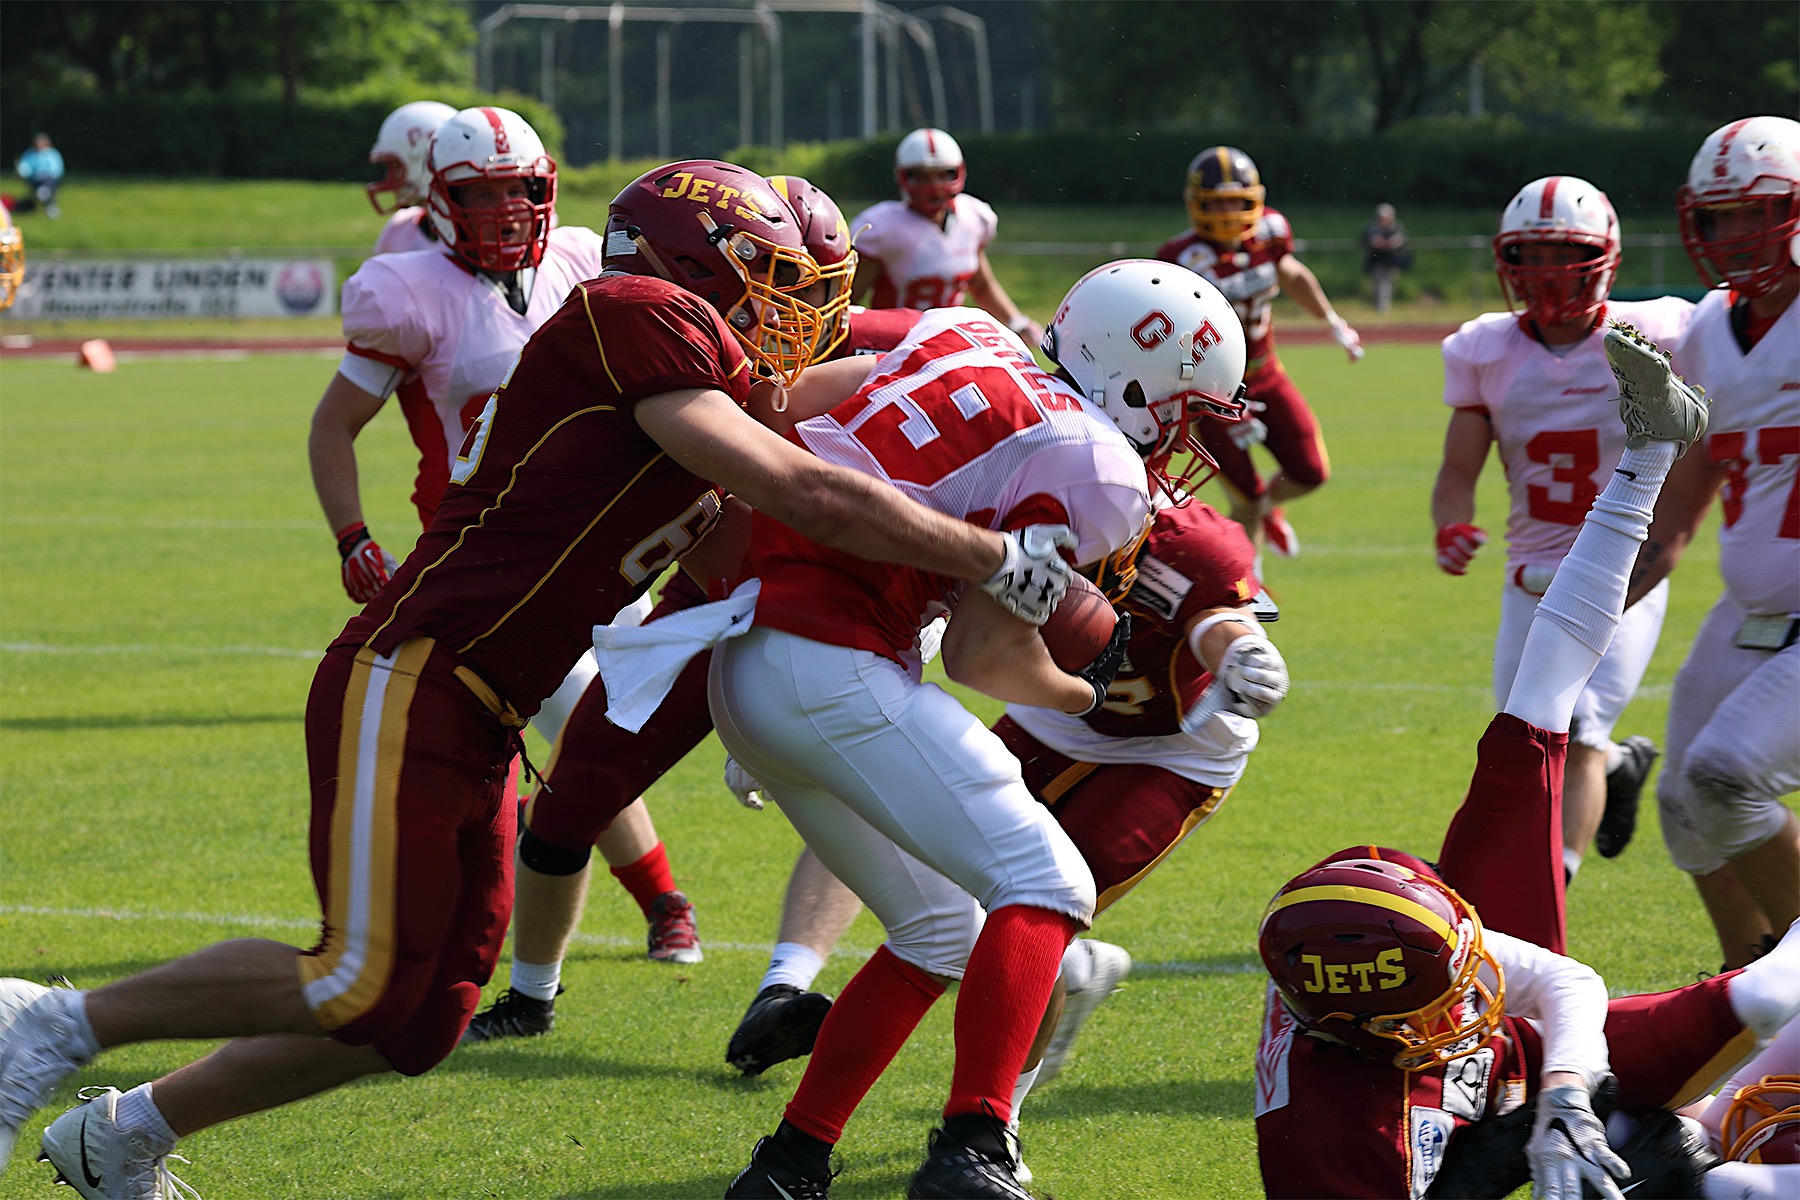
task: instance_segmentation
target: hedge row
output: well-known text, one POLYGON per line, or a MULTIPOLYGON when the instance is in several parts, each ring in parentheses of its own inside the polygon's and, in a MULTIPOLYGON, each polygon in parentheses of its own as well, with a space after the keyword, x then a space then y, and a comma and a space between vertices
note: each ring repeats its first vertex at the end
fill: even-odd
MULTIPOLYGON (((0 150, 12 157, 25 150, 35 130, 49 131, 72 172, 156 176, 358 180, 368 178, 367 153, 382 120, 399 104, 420 96, 303 99, 291 105, 272 95, 137 95, 127 98, 80 95, 23 95, 0 109, 0 150)), ((532 99, 517 95, 494 96, 439 87, 429 96, 460 107, 489 102, 515 109, 535 127, 554 155, 561 148, 562 128, 554 113, 532 99)))
MULTIPOLYGON (((1274 194, 1321 202, 1422 204, 1487 208, 1531 179, 1550 174, 1577 174, 1599 184, 1622 212, 1667 212, 1691 158, 1711 126, 1637 131, 1559 130, 1506 130, 1473 124, 1403 128, 1370 138, 1332 139, 1298 133, 1208 130, 1195 133, 958 135, 969 164, 969 190, 991 201, 1021 203, 1173 202, 1179 200, 1187 162, 1203 147, 1223 141, 1250 152, 1274 194)), ((792 146, 782 153, 750 146, 736 151, 746 166, 805 175, 831 193, 855 196, 884 195, 892 189, 892 154, 897 138, 866 143, 846 142, 792 146)))
MULTIPOLYGON (((1203 146, 1222 141, 1243 147, 1255 158, 1277 195, 1360 204, 1385 201, 1485 208, 1535 176, 1557 173, 1581 174, 1604 188, 1623 212, 1665 212, 1707 127, 1631 131, 1526 129, 1485 122, 1425 122, 1369 138, 1337 139, 1286 131, 1115 134, 1059 133, 960 136, 970 163, 970 190, 989 200, 1014 203, 1168 202, 1179 196, 1186 162, 1203 146)), ((125 100, 83 95, 40 94, 20 98, 0 111, 0 150, 17 154, 37 128, 51 131, 73 171, 116 174, 321 179, 362 179, 367 149, 382 118, 408 96, 303 100, 291 106, 272 96, 135 96, 125 100)), ((829 192, 850 196, 885 195, 892 187, 893 138, 729 151, 748 167, 806 175, 829 192)), ((555 154, 563 141, 561 123, 537 101, 522 96, 480 97, 471 92, 440 97, 453 105, 495 101, 517 109, 537 128, 555 154)), ((630 179, 616 163, 569 171, 568 183, 584 190, 630 179)))

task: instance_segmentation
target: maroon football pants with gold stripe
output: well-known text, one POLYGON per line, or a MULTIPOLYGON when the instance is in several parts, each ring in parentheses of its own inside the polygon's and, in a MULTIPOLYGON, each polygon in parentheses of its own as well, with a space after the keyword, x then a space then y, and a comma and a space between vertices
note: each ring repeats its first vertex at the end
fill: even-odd
POLYGON ((1008 718, 1002 717, 992 729, 1020 762, 1024 780, 1031 793, 1047 805, 1088 863, 1098 890, 1097 915, 1126 894, 1216 810, 1230 790, 1206 786, 1151 764, 1095 764, 1076 761, 1049 749, 1008 718))
POLYGON ((324 1027, 347 1045, 373 1045, 402 1075, 426 1072, 454 1048, 495 968, 510 915, 515 814, 502 798, 511 750, 509 732, 482 684, 429 639, 412 639, 384 657, 367 648, 333 647, 320 665, 307 703, 306 732, 312 803, 309 856, 324 916, 320 943, 299 960, 305 1000, 324 1027))

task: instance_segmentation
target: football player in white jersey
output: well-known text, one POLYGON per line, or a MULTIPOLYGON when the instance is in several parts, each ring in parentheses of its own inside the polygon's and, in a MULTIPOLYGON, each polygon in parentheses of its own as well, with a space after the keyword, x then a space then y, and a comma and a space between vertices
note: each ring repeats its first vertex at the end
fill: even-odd
POLYGON ((960 146, 947 132, 925 127, 908 133, 896 149, 895 174, 903 198, 876 203, 849 222, 860 261, 852 286, 852 300, 876 309, 905 308, 921 310, 962 305, 966 298, 993 315, 1031 346, 1042 340, 1043 328, 1019 309, 996 278, 985 251, 997 231, 997 219, 990 205, 965 193, 966 165, 960 146))
MULTIPOLYGON (((424 526, 429 526, 470 423, 505 378, 526 341, 579 283, 602 273, 602 239, 586 227, 553 227, 556 167, 533 128, 509 109, 477 107, 450 114, 428 139, 423 200, 435 238, 427 249, 371 257, 344 285, 342 307, 347 350, 314 415, 308 448, 315 488, 339 546, 344 588, 354 602, 372 600, 394 567, 394 559, 374 540, 362 519, 354 444, 358 432, 395 395, 421 457, 412 498, 424 526)), ((683 958, 697 955, 691 904, 678 892, 648 813, 640 801, 622 814, 597 844, 652 926, 651 958, 663 958, 658 942, 678 944, 683 958)), ((531 722, 551 745, 597 668, 586 655, 531 722)))
POLYGON ((375 244, 374 253, 385 254, 437 248, 437 239, 425 207, 429 183, 426 161, 433 132, 457 112, 452 106, 435 101, 414 101, 402 105, 385 118, 369 154, 369 161, 383 168, 383 177, 365 186, 371 203, 377 212, 389 217, 375 244))
MULTIPOLYGON (((853 1110, 950 980, 960 977, 955 1066, 943 1129, 910 1184, 910 1195, 1024 1198, 1006 1125, 1016 1084, 1071 935, 1092 920, 1096 882, 1072 839, 1025 787, 1017 759, 948 694, 919 682, 918 631, 948 607, 943 659, 951 677, 999 698, 1084 714, 1102 705, 1131 628, 1122 618, 1107 649, 1078 677, 1058 669, 1032 631, 999 623, 971 592, 958 596, 929 577, 890 572, 877 579, 763 523, 751 551, 762 581, 752 628, 714 651, 710 691, 716 728, 732 756, 767 789, 827 868, 851 887, 881 919, 889 939, 849 984, 825 1020, 802 1082, 775 1135, 761 1141, 728 1197, 824 1195, 831 1152, 853 1110)), ((1148 515, 1145 462, 1158 477, 1196 412, 1241 410, 1242 336, 1222 296, 1193 274, 1142 261, 1098 267, 1066 296, 1045 345, 1067 368, 1052 380, 1014 339, 987 318, 932 311, 846 404, 799 424, 794 434, 822 455, 855 463, 934 503, 1008 526, 1028 510, 1067 516, 1083 563, 1113 555, 1141 535, 1148 515)))
MULTIPOLYGON (((1619 461, 1626 435, 1616 416, 1617 385, 1608 367, 1601 336, 1607 318, 1628 322, 1663 347, 1676 344, 1693 306, 1675 297, 1623 304, 1607 299, 1620 262, 1620 226, 1611 202, 1595 185, 1574 176, 1549 176, 1525 185, 1503 209, 1492 251, 1509 309, 1470 320, 1443 342, 1445 401, 1452 411, 1431 503, 1439 568, 1460 577, 1488 535, 1474 524, 1476 484, 1495 444, 1510 488, 1506 575, 1493 661, 1493 685, 1498 704, 1509 694, 1538 601, 1581 528, 1583 517, 1619 461)), ((1572 878, 1598 828, 1600 853, 1609 858, 1621 852, 1634 830, 1638 796, 1657 751, 1648 740, 1637 736, 1617 746, 1609 735, 1642 679, 1657 641, 1667 603, 1667 588, 1657 588, 1626 614, 1603 659, 1577 700, 1566 769, 1563 815, 1565 871, 1572 878)))
POLYGON ((1734 121, 1710 134, 1694 157, 1677 203, 1684 245, 1705 283, 1716 286, 1701 301, 1673 358, 1679 370, 1714 396, 1713 421, 1703 445, 1677 463, 1664 489, 1631 586, 1636 601, 1667 577, 1717 494, 1723 499, 1719 562, 1726 589, 1702 624, 1674 685, 1658 792, 1664 836, 1675 864, 1692 876, 1719 935, 1727 967, 1743 965, 1800 915, 1800 821, 1782 799, 1800 786, 1800 343, 1800 122, 1766 115, 1734 121))

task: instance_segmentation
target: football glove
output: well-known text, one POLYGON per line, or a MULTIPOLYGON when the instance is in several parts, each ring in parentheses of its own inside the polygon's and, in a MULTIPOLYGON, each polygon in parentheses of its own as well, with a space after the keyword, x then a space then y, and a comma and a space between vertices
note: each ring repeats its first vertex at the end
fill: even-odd
POLYGON ((1574 1084, 1546 1089, 1537 1096, 1534 1130, 1525 1150, 1532 1174, 1534 1200, 1581 1200, 1584 1183, 1609 1200, 1624 1200, 1615 1180, 1629 1178, 1631 1168, 1609 1147, 1604 1126, 1593 1110, 1587 1089, 1574 1084))
POLYGON ((724 769, 724 783, 732 792, 740 804, 752 810, 761 810, 766 806, 760 791, 761 784, 737 763, 733 757, 727 756, 724 769))
POLYGON ((1284 659, 1273 643, 1263 636, 1253 634, 1238 638, 1229 644, 1214 674, 1214 686, 1226 689, 1223 709, 1251 719, 1260 719, 1274 710, 1286 696, 1290 687, 1290 678, 1284 659))
POLYGON ((1361 360, 1365 352, 1359 335, 1356 330, 1340 317, 1333 313, 1329 321, 1330 335, 1346 352, 1352 364, 1361 360))
POLYGON ((1437 564, 1444 572, 1457 576, 1464 575, 1475 554, 1488 540, 1485 531, 1472 525, 1461 523, 1449 523, 1439 528, 1436 534, 1437 564))
POLYGON ((357 522, 337 532, 338 547, 342 561, 341 569, 343 586, 350 599, 365 605, 375 597, 397 568, 397 561, 374 541, 364 523, 357 522))
POLYGON ((1248 451, 1251 445, 1266 442, 1268 430, 1266 425, 1256 414, 1266 411, 1266 403, 1251 400, 1248 405, 1245 417, 1227 426, 1229 439, 1240 449, 1248 451))
POLYGON ((1106 701, 1110 685, 1123 664, 1131 631, 1131 619, 1128 613, 1116 610, 1117 621, 1107 644, 1088 666, 1073 674, 1087 682, 1094 690, 1094 701, 1081 712, 1070 715, 1086 716, 1098 710, 1106 701))
POLYGON ((1032 626, 1043 626, 1067 589, 1072 569, 1059 552, 1064 549, 1074 551, 1079 541, 1066 525, 1032 525, 1018 532, 1001 532, 1005 546, 1005 557, 999 570, 979 586, 1010 613, 1032 626))

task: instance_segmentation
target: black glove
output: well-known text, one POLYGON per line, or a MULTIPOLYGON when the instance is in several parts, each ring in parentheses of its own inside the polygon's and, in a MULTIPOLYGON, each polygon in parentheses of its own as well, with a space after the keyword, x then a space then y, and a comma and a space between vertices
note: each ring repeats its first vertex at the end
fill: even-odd
POLYGON ((1131 619, 1128 613, 1116 610, 1117 622, 1107 645, 1094 660, 1081 670, 1073 673, 1091 685, 1094 690, 1094 699, 1091 705, 1076 715, 1086 716, 1097 710, 1105 703, 1110 685, 1123 664, 1131 632, 1131 619))

